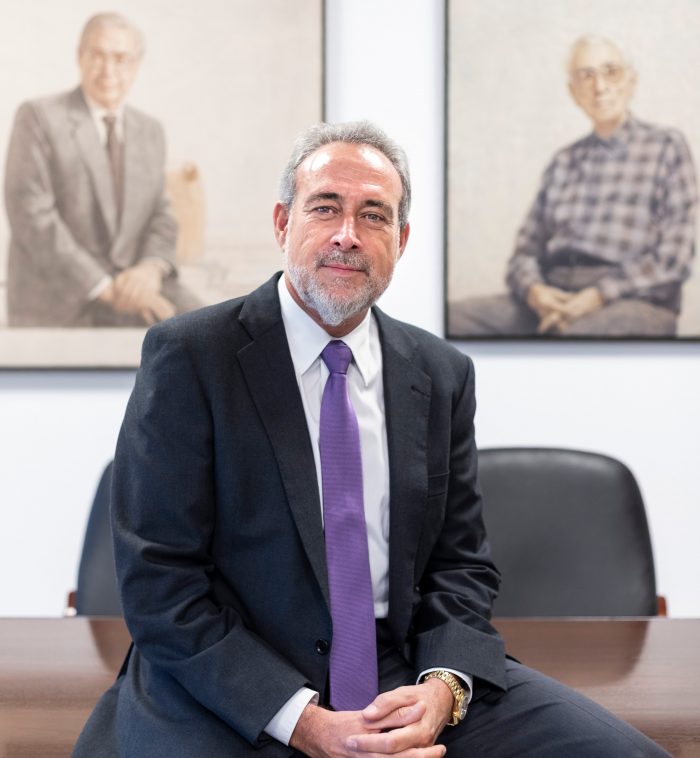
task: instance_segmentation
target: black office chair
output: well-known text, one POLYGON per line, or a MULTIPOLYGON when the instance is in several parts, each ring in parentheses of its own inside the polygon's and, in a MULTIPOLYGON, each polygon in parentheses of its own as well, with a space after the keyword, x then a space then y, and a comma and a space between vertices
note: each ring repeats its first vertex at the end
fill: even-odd
POLYGON ((67 615, 110 616, 122 616, 122 610, 118 592, 109 513, 109 504, 112 466, 111 461, 103 472, 95 494, 86 530, 79 568, 77 590, 69 594, 67 615))
POLYGON ((653 556, 643 500, 634 476, 624 464, 604 455, 573 450, 538 448, 492 448, 479 451, 479 475, 484 498, 484 515, 495 562, 502 574, 501 590, 494 606, 494 616, 650 616, 665 612, 665 600, 657 598, 653 556))

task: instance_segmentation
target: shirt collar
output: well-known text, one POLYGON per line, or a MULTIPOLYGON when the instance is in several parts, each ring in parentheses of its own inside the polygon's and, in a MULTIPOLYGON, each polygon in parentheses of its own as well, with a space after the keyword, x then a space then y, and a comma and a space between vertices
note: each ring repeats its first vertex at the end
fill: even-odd
POLYGON ((610 137, 606 138, 599 137, 594 131, 591 135, 593 139, 594 144, 599 144, 611 150, 624 150, 632 139, 637 128, 638 122, 630 112, 623 123, 610 137))
MULTIPOLYGON (((283 321, 293 363, 298 376, 302 376, 314 363, 327 344, 335 338, 330 335, 309 316, 293 299, 287 287, 284 273, 278 281, 278 291, 283 321)), ((369 384, 373 374, 373 360, 370 347, 370 326, 373 318, 370 309, 360 324, 348 334, 340 339, 351 348, 354 362, 358 369, 365 385, 369 384)))
POLYGON ((117 136, 121 141, 123 135, 124 127, 124 103, 120 104, 115 111, 109 111, 91 100, 83 90, 83 96, 93 120, 97 127, 100 134, 106 134, 106 125, 103 118, 108 115, 112 115, 116 116, 115 125, 117 136))
POLYGON ((106 115, 115 115, 117 123, 121 123, 123 119, 124 109, 124 103, 120 104, 115 110, 110 111, 91 100, 83 90, 83 96, 90 112, 92 116, 95 120, 102 120, 106 115))

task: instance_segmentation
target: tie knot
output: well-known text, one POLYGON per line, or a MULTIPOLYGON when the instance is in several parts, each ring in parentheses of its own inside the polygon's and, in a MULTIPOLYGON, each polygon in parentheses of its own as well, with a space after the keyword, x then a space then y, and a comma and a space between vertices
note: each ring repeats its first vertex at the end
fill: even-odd
POLYGON ((345 343, 339 340, 335 340, 328 343, 322 352, 321 356, 328 369, 332 373, 337 373, 346 374, 349 365, 352 359, 352 351, 345 343))
POLYGON ((110 131, 114 130, 116 123, 116 115, 112 114, 108 114, 103 116, 103 120, 109 132, 110 131))

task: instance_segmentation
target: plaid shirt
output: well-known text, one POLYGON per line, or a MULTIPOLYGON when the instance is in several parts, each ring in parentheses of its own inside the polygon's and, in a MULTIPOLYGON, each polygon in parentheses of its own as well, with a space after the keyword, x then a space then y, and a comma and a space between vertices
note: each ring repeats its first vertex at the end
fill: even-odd
POLYGON ((638 298, 677 308, 681 284, 689 276, 694 250, 696 213, 698 200, 693 161, 685 140, 679 131, 656 127, 630 117, 611 138, 604 140, 594 133, 559 151, 545 171, 536 200, 517 236, 516 249, 508 265, 507 284, 516 297, 525 300, 528 287, 536 282, 547 282, 546 268, 582 258, 609 267, 596 284, 606 302, 626 297, 638 298))

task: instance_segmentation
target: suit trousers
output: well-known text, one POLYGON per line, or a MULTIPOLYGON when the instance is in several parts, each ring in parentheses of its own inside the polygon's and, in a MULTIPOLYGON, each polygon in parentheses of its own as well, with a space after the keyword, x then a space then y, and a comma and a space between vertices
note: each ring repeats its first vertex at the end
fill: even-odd
MULTIPOLYGON (((619 337, 632 336, 664 337, 676 336, 677 314, 669 307, 637 298, 622 298, 605 304, 598 310, 573 321, 560 333, 546 336, 580 337, 603 336, 619 337)), ((510 294, 473 297, 449 303, 449 333, 456 336, 536 336, 539 319, 534 311, 510 294)), ((615 269, 608 266, 557 266, 547 271, 546 284, 574 293, 588 286, 595 286, 596 282, 615 269)))
MULTIPOLYGON (((594 702, 556 681, 509 658, 506 664, 509 691, 502 693, 488 688, 475 679, 474 695, 464 722, 454 727, 446 727, 437 742, 447 745, 449 758, 584 758, 633 758, 670 756, 667 752, 629 724, 619 719, 594 702)), ((377 625, 380 690, 384 691, 400 686, 414 684, 416 674, 392 643, 384 622, 379 621, 377 625)))

